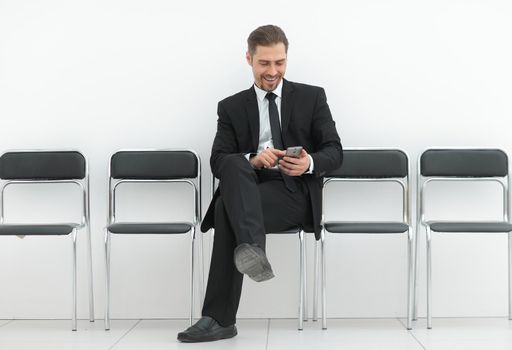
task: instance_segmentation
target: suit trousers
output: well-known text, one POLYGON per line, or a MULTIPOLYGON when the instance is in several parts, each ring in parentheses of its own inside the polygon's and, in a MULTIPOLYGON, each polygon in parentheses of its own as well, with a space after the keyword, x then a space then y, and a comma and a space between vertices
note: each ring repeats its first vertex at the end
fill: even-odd
POLYGON ((220 195, 215 202, 215 217, 214 221, 215 233, 208 281, 202 315, 212 317, 223 326, 235 325, 242 287, 243 276, 236 268, 233 255, 235 247, 242 243, 256 244, 265 250, 266 233, 278 232, 297 227, 311 226, 312 218, 312 213, 309 195, 306 185, 300 177, 293 178, 297 185, 297 189, 294 193, 287 189, 279 172, 272 170, 257 171, 253 169, 243 155, 233 154, 223 158, 222 168, 220 176, 220 195))

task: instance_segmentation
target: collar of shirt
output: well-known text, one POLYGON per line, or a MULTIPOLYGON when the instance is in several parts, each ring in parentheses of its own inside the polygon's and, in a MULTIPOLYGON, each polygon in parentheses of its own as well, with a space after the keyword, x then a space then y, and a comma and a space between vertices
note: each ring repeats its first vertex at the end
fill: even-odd
MULTIPOLYGON (((263 102, 268 92, 259 88, 255 83, 254 86, 258 101, 260 102, 263 102)), ((278 85, 275 90, 272 91, 273 93, 277 95, 278 98, 281 98, 282 94, 282 90, 283 80, 282 78, 280 82, 278 85)))

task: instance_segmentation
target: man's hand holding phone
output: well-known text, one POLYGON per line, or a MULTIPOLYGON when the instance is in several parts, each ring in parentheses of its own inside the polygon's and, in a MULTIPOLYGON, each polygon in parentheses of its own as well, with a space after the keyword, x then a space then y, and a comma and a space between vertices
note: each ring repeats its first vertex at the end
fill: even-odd
POLYGON ((285 174, 291 176, 300 176, 309 169, 310 165, 310 159, 307 152, 300 146, 295 147, 289 147, 285 153, 284 157, 278 162, 280 170, 285 174))
POLYGON ((250 158, 249 161, 252 167, 256 169, 266 168, 269 169, 278 166, 283 173, 290 176, 300 176, 310 168, 310 159, 307 152, 300 146, 295 147, 290 147, 285 151, 272 148, 268 148, 256 155, 250 158))

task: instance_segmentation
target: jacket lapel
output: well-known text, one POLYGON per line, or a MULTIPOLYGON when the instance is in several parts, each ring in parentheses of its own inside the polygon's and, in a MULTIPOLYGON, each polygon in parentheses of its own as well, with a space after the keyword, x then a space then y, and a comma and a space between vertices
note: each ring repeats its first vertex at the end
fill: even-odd
POLYGON ((282 95, 281 104, 281 130, 283 141, 285 147, 289 146, 286 139, 287 131, 290 122, 293 103, 293 86, 287 80, 283 79, 282 95))
POLYGON ((258 148, 259 140, 259 111, 257 101, 256 93, 253 86, 247 90, 247 96, 246 111, 249 123, 252 139, 252 147, 255 152, 258 148))

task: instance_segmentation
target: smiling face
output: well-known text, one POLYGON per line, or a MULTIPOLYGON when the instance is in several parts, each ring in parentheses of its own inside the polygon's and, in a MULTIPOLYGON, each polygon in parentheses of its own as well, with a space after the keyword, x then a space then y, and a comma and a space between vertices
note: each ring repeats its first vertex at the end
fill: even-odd
POLYGON ((264 46, 258 45, 252 55, 247 51, 246 58, 248 63, 252 68, 255 84, 261 89, 269 92, 274 90, 279 84, 283 78, 286 70, 287 58, 286 49, 284 43, 279 43, 269 46, 264 46))

